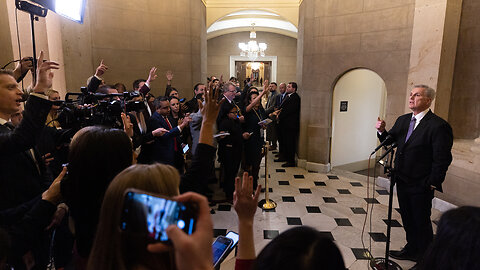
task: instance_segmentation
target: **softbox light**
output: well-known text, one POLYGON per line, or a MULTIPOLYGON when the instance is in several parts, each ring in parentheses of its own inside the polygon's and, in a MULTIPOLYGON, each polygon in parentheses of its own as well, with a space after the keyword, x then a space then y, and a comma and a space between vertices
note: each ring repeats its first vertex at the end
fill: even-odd
POLYGON ((82 24, 83 23, 86 4, 86 0, 31 0, 34 2, 43 6, 68 19, 82 24))

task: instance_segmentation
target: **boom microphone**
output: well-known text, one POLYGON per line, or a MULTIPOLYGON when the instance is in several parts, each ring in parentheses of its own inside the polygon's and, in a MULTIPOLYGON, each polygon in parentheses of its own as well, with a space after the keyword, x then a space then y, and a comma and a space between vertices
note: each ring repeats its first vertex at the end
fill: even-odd
POLYGON ((387 136, 383 142, 375 148, 375 150, 370 154, 372 155, 376 152, 381 148, 384 146, 389 145, 393 143, 393 137, 391 135, 387 135, 387 136))

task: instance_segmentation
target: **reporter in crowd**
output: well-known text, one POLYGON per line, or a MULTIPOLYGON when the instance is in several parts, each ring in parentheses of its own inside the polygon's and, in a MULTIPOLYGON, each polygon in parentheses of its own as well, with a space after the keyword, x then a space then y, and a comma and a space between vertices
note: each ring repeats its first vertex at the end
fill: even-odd
POLYGON ((52 104, 43 93, 51 86, 53 76, 51 75, 51 69, 58 69, 58 64, 50 61, 43 62, 43 52, 41 52, 38 63, 37 72, 37 82, 31 94, 25 107, 24 117, 18 127, 14 128, 9 121, 11 115, 20 110, 20 105, 22 98, 22 91, 18 89, 18 85, 10 71, 0 70, 0 188, 0 210, 2 210, 17 206, 28 201, 41 194, 48 186, 52 181, 43 177, 45 167, 36 151, 32 149, 35 145, 44 127, 45 121, 52 104), (23 170, 11 170, 20 166, 23 170))
POLYGON ((205 92, 205 84, 201 83, 197 83, 194 87, 194 97, 190 100, 185 103, 187 110, 184 112, 193 113, 197 112, 199 108, 198 106, 198 102, 199 98, 201 100, 205 92))
POLYGON ((478 253, 480 246, 480 208, 472 206, 463 206, 458 208, 447 211, 442 215, 438 224, 436 235, 432 243, 427 250, 423 258, 419 264, 419 269, 426 270, 434 269, 437 270, 463 270, 480 269, 480 261, 478 258, 478 253))
MULTIPOLYGON (((12 223, 8 227, 8 236, 10 244, 8 248, 8 264, 16 269, 22 269, 26 267, 24 260, 25 254, 34 248, 37 243, 39 236, 52 227, 52 219, 57 210, 57 206, 61 201, 60 184, 67 171, 65 167, 60 174, 45 192, 41 196, 41 200, 36 200, 32 207, 25 212, 21 219, 13 223, 0 213, 0 225, 4 226, 4 222, 12 223)), ((40 269, 46 265, 40 267, 37 263, 36 269, 40 269)))
MULTIPOLYGON (((2 227, 8 230, 19 220, 23 219, 25 215, 40 198, 40 194, 49 186, 51 180, 45 173, 45 166, 39 154, 34 148, 44 127, 46 118, 52 104, 43 93, 52 86, 53 74, 51 70, 58 69, 58 64, 51 61, 43 61, 45 53, 41 52, 37 64, 36 83, 25 107, 24 118, 16 128, 8 121, 11 115, 19 111, 23 92, 19 89, 13 73, 5 70, 0 70, 0 119, 1 123, 0 130, 0 214, 2 218, 2 227), (21 170, 11 168, 22 168, 21 170)), ((30 239, 34 244, 31 248, 37 267, 41 268, 47 265, 47 258, 43 252, 46 242, 42 241, 47 235, 36 235, 35 239, 30 239)))
POLYGON ((223 187, 227 200, 231 202, 233 198, 234 184, 235 178, 237 175, 242 157, 244 140, 247 140, 250 136, 249 132, 244 132, 238 117, 238 108, 229 103, 227 107, 223 107, 224 109, 229 107, 227 114, 222 119, 218 127, 219 133, 229 133, 220 137, 219 138, 219 142, 218 155, 220 163, 221 163, 223 180, 223 187))
POLYGON ((177 170, 170 166, 158 164, 150 165, 142 165, 133 165, 119 173, 112 181, 105 193, 99 217, 98 228, 96 232, 91 254, 89 257, 87 269, 107 269, 116 270, 137 268, 144 269, 172 269, 173 260, 170 260, 172 254, 168 252, 161 254, 151 254, 146 249, 147 239, 139 236, 130 236, 126 233, 120 231, 119 226, 121 218, 123 205, 123 200, 125 193, 128 188, 133 188, 152 193, 169 197, 177 196, 180 179, 177 170))
MULTIPOLYGON (((60 124, 57 120, 58 115, 58 111, 61 107, 57 105, 52 105, 52 107, 47 117, 46 124, 47 126, 56 128, 60 128, 60 124)), ((51 102, 52 101, 56 101, 60 100, 60 95, 58 91, 51 89, 50 89, 45 92, 45 94, 51 102)))
MULTIPOLYGON (((174 160, 174 167, 178 170, 180 174, 184 173, 185 164, 185 160, 183 150, 183 146, 186 142, 189 135, 189 125, 186 125, 182 130, 180 134, 175 142, 176 144, 174 160)), ((174 96, 169 96, 170 108, 170 114, 168 117, 170 123, 174 126, 181 125, 185 119, 185 115, 182 111, 180 107, 180 103, 178 98, 174 96)), ((189 116, 189 114, 186 115, 189 116)))
POLYGON ((213 146, 213 127, 222 101, 217 102, 217 98, 210 92, 207 96, 205 105, 198 105, 203 115, 203 122, 200 134, 199 148, 195 155, 191 166, 185 175, 180 178, 178 174, 171 166, 158 164, 152 165, 133 165, 117 175, 108 188, 104 197, 96 238, 88 264, 88 269, 125 269, 129 268, 154 269, 161 269, 172 268, 174 264, 177 269, 213 269, 211 251, 212 231, 213 227, 209 212, 207 200, 198 194, 188 193, 175 197, 179 201, 188 201, 197 203, 199 209, 196 230, 191 236, 187 236, 177 228, 172 226, 167 229, 167 233, 173 244, 173 251, 166 253, 164 252, 170 249, 162 244, 153 244, 148 246, 148 253, 145 240, 135 241, 119 232, 118 228, 120 221, 124 193, 127 188, 135 188, 168 196, 178 195, 179 183, 181 192, 195 187, 203 175, 207 163, 212 163, 215 150, 213 146), (113 216, 111 214, 112 209, 117 209, 113 216))
POLYGON ((121 130, 97 126, 90 126, 82 129, 75 134, 70 145, 70 149, 68 159, 68 177, 63 180, 61 187, 62 194, 70 210, 70 216, 72 216, 75 239, 75 261, 76 269, 84 269, 91 249, 99 217, 99 213, 105 190, 116 175, 124 169, 131 165, 133 160, 133 154, 131 141, 125 132, 121 130))
POLYGON ((174 165, 175 150, 179 148, 176 143, 177 139, 182 131, 188 124, 190 120, 189 117, 184 118, 184 121, 180 124, 174 127, 167 117, 170 115, 170 103, 167 97, 158 97, 154 102, 156 110, 152 115, 147 124, 147 131, 150 132, 162 128, 163 128, 169 131, 162 136, 155 138, 153 144, 142 146, 142 150, 140 154, 142 157, 142 163, 145 159, 147 163, 158 162, 171 165, 174 165))
POLYGON ((257 88, 253 88, 248 95, 248 100, 244 115, 245 121, 243 124, 243 131, 251 134, 248 139, 246 139, 244 143, 245 169, 253 178, 254 188, 256 188, 259 176, 260 165, 262 158, 262 151, 264 144, 264 134, 263 130, 267 126, 258 124, 265 119, 265 112, 260 102, 263 96, 268 95, 269 89, 264 89, 260 95, 257 88))

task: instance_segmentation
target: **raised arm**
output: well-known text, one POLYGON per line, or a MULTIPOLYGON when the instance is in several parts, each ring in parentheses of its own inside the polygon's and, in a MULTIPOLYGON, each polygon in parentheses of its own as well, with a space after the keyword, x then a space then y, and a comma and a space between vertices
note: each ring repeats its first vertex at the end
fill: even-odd
POLYGON ((250 112, 254 106, 260 102, 262 97, 270 91, 269 88, 264 89, 261 94, 256 97, 246 108, 246 112, 250 112))
POLYGON ((224 102, 225 98, 222 98, 219 102, 220 91, 213 91, 210 85, 209 89, 205 95, 205 105, 203 105, 201 101, 197 99, 201 113, 203 117, 201 131, 200 129, 199 143, 207 144, 208 145, 213 146, 213 129, 216 122, 219 111, 222 103, 224 102))
POLYGON ((261 185, 258 185, 253 196, 253 178, 244 172, 242 181, 238 176, 235 180, 235 188, 233 204, 238 217, 239 238, 237 260, 252 260, 256 258, 254 242, 253 230, 254 216, 256 211, 261 188, 261 185))
POLYGON ((34 92, 31 94, 25 106, 24 117, 17 128, 11 133, 5 133, 0 135, 0 155, 9 155, 7 154, 22 152, 34 146, 40 135, 51 107, 51 103, 43 93, 51 86, 53 77, 52 69, 58 69, 58 64, 51 61, 43 61, 44 54, 42 50, 39 57, 37 68, 37 82, 33 89, 34 92))

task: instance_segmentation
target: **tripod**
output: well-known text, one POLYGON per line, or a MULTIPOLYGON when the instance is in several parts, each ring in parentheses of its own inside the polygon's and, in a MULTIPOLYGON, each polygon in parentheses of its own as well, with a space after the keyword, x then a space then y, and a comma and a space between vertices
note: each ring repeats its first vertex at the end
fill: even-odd
POLYGON ((384 170, 387 175, 390 179, 389 199, 388 208, 387 229, 387 233, 385 257, 381 257, 373 258, 370 263, 371 268, 375 270, 382 270, 386 269, 395 270, 403 270, 396 262, 389 260, 390 243, 391 233, 392 208, 393 198, 393 193, 395 182, 395 170, 393 167, 393 159, 396 146, 398 146, 394 142, 387 150, 379 159, 379 163, 384 166, 384 170), (381 163, 382 159, 388 155, 390 153, 390 158, 385 163, 381 163))

